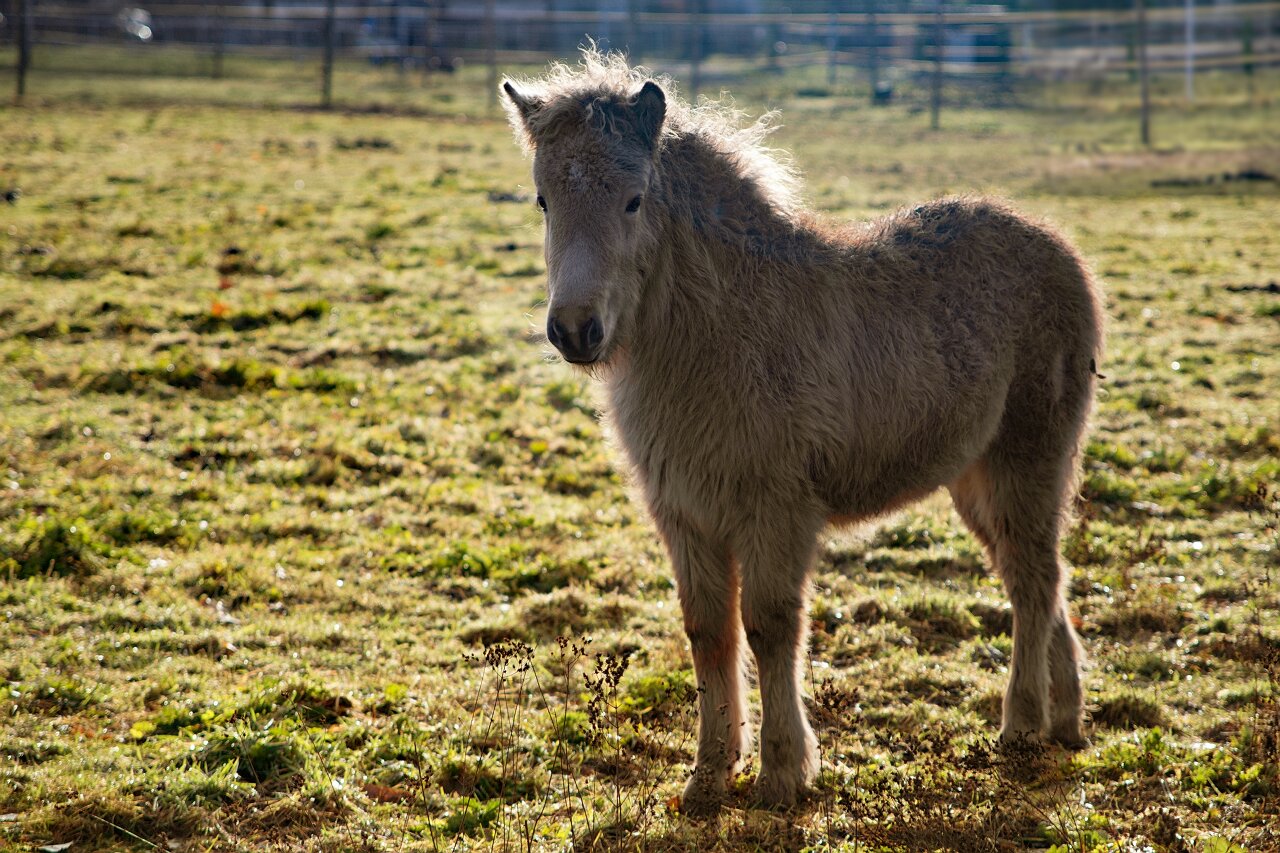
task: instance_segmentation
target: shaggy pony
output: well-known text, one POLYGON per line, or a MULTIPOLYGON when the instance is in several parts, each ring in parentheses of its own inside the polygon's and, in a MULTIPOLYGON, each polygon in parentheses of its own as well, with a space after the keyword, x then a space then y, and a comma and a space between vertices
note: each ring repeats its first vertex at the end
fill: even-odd
POLYGON ((672 82, 629 67, 623 58, 587 50, 579 67, 556 65, 540 80, 504 83, 509 118, 532 160, 538 206, 544 211, 549 297, 547 336, 566 359, 604 379, 612 425, 671 558, 700 691, 696 765, 683 795, 686 812, 713 812, 748 746, 744 644, 755 657, 763 704, 757 801, 770 806, 794 803, 816 771, 816 743, 802 706, 800 664, 805 643, 808 578, 823 526, 869 520, 945 486, 1002 578, 1014 609, 1013 654, 1003 708, 1002 739, 1047 739, 1073 747, 1083 743, 1079 644, 1068 616, 1058 544, 1092 398, 1103 325, 1098 291, 1076 252, 1053 230, 984 198, 948 198, 858 226, 821 223, 797 201, 795 173, 763 144, 767 123, 742 126, 738 115, 714 103, 692 107, 676 99, 672 82))

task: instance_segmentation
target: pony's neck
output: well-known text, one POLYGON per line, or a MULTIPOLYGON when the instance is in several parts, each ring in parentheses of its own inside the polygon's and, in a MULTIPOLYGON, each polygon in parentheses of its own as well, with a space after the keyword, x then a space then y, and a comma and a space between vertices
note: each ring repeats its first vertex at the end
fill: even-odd
POLYGON ((791 213, 782 207, 754 177, 747 174, 737 155, 724 152, 712 141, 695 133, 685 133, 667 142, 660 159, 664 201, 669 217, 669 228, 680 229, 709 248, 757 254, 784 252, 785 244, 797 237, 797 224, 791 213))
POLYGON ((645 260, 645 277, 625 347, 642 364, 717 346, 713 339, 722 331, 724 311, 737 312, 753 304, 751 290, 760 279, 761 265, 795 262, 804 251, 804 242, 813 236, 744 174, 736 162, 711 142, 694 134, 687 134, 668 141, 660 157, 658 191, 660 229, 653 248, 645 260))

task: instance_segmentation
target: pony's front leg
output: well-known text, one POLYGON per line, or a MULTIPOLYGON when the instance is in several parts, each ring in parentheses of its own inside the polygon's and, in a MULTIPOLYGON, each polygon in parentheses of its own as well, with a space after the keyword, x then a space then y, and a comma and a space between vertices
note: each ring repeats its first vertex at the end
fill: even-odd
POLYGON ((742 563, 742 619, 749 645, 756 659, 763 708, 760 739, 761 769, 754 790, 755 801, 767 807, 792 806, 818 772, 817 742, 804 713, 801 685, 803 653, 807 639, 807 597, 808 571, 813 556, 819 522, 788 527, 786 518, 781 514, 768 519, 740 551, 742 563))
POLYGON ((738 577, 726 544, 710 538, 677 518, 655 514, 673 563, 685 629, 691 647, 698 687, 699 724, 695 767, 683 794, 682 810, 691 815, 707 815, 715 812, 722 802, 726 785, 747 749, 749 735, 744 711, 745 684, 738 602, 738 577))

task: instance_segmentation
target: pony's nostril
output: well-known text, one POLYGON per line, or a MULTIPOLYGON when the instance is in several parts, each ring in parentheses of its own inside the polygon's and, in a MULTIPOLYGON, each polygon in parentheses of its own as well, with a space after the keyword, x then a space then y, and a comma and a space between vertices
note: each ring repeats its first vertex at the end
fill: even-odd
POLYGON ((583 325, 579 333, 579 337, 584 349, 588 351, 593 351, 599 346, 603 339, 603 330, 602 325, 598 317, 592 316, 583 325))
POLYGON ((564 351, 566 345, 567 331, 556 319, 549 319, 548 323, 547 332, 549 342, 559 350, 564 351))

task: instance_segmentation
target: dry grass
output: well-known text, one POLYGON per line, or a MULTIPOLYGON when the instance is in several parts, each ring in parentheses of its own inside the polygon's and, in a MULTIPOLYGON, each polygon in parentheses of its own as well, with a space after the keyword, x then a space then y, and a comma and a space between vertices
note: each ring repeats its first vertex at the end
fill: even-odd
POLYGON ((23 191, 0 221, 0 665, 6 681, 0 753, 0 848, 353 851, 582 849, 721 850, 1280 850, 1280 614, 1275 393, 1280 384, 1276 182, 1167 183, 1252 166, 1275 174, 1274 105, 1243 109, 1233 78, 1208 76, 1194 113, 1161 112, 1156 134, 1185 153, 1137 152, 1127 92, 1107 89, 1097 111, 1080 111, 1073 89, 1046 91, 1053 108, 952 111, 937 135, 909 105, 871 111, 849 93, 787 100, 806 79, 751 78, 734 87, 742 107, 782 106, 789 125, 777 137, 810 175, 808 197, 834 216, 863 217, 951 190, 996 191, 1061 225, 1094 263, 1108 290, 1112 340, 1069 553, 1071 597, 1088 654, 1092 746, 1079 753, 992 750, 1009 649, 1006 599, 944 500, 938 496, 870 531, 831 533, 816 576, 810 709, 822 743, 822 776, 811 798, 791 814, 749 809, 750 769, 717 822, 685 819, 675 798, 692 757, 693 680, 664 552, 633 504, 599 432, 593 388, 551 359, 536 335, 542 291, 538 217, 524 196, 528 170, 498 116, 486 116, 476 74, 422 88, 359 76, 359 86, 417 109, 368 116, 229 106, 250 86, 273 86, 269 103, 289 104, 289 82, 235 76, 224 84, 157 77, 125 96, 73 71, 37 79, 33 107, 0 109, 0 187, 23 191))

